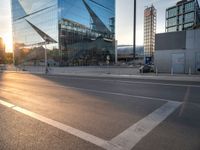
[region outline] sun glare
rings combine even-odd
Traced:
[[[6,47],[6,51],[9,52],[11,52],[13,47],[12,43],[12,39],[11,36],[4,36],[3,39]]]

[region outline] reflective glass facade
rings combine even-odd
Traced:
[[[171,7],[166,10],[166,31],[168,32],[172,32],[185,30],[192,29],[199,25],[200,23],[200,10],[199,5],[197,0],[182,0],[176,4],[176,6]]]
[[[115,56],[115,0],[73,0],[21,0],[12,0],[12,6],[13,38],[14,42],[15,64],[44,65],[44,56],[45,44],[48,51],[48,61],[49,65],[97,65],[106,63],[108,56],[110,57],[109,62],[114,64]]]
[[[5,62],[5,45],[3,40],[4,39],[0,37],[0,64],[6,63]]]

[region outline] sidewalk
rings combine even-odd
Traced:
[[[200,76],[198,75],[177,75],[161,74],[156,75],[154,74],[145,74],[129,75],[125,75],[109,74],[85,74],[87,73],[81,74],[65,73],[49,73],[49,75],[59,75],[74,76],[91,77],[100,77],[105,78],[103,77],[114,78],[124,78],[131,79],[129,78],[136,79],[146,79],[159,80],[163,80],[180,81],[187,81],[200,82]]]
[[[117,78],[121,78],[143,79],[162,80],[181,81],[189,81],[200,82],[200,75],[191,75],[183,74],[175,75],[177,74],[172,75],[170,74],[166,74],[160,73],[156,75],[155,73],[150,73],[140,74],[138,68],[130,68],[110,67],[51,67],[50,69],[49,67],[49,71],[48,75],[58,75],[73,76],[92,77],[100,77]],[[11,70],[8,72],[28,73],[37,74],[44,74],[44,67],[40,67],[26,66],[26,67],[20,70],[15,70],[11,71]],[[27,71],[22,71],[25,70]]]

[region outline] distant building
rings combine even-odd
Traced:
[[[154,52],[155,50],[155,41],[156,25],[156,10],[154,6],[152,4],[152,6],[145,9],[144,14],[144,55],[146,62],[147,63],[151,61],[152,61]]]
[[[3,40],[4,39],[0,37],[0,64],[4,63],[5,57],[5,45]]]
[[[198,2],[198,0],[181,0],[183,1],[179,1],[175,6],[171,7],[166,10],[166,32],[170,32],[181,31],[185,30],[192,29],[199,27],[200,21],[200,8]]]
[[[5,45],[3,40],[4,39],[0,37],[0,51],[5,51]]]
[[[133,60],[133,46],[131,45],[119,45],[117,48],[117,52],[118,56],[117,57],[119,62],[129,62]],[[144,48],[143,46],[136,46],[136,60],[141,59],[143,60]]]
[[[200,35],[200,29],[195,29],[197,30],[191,30],[176,32],[175,32],[156,34],[156,40],[155,49],[154,62],[156,69],[157,67],[158,72],[167,73],[178,73],[182,74],[187,73],[200,74],[200,41],[199,43]]]

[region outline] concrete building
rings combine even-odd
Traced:
[[[199,26],[200,22],[200,8],[198,2],[198,0],[183,0],[176,3],[176,5],[171,7],[167,9],[166,10],[166,32],[171,32],[187,30],[196,28]]]
[[[145,9],[144,14],[144,54],[145,62],[148,63],[152,61],[155,49],[155,42],[156,26],[156,10],[154,6],[152,4],[152,6]]]
[[[167,73],[177,73],[184,74],[184,73],[188,74],[192,73],[193,74],[200,74],[200,29],[195,29],[197,30],[191,30],[176,32],[175,32],[156,34],[155,53],[155,59],[154,61],[156,69],[157,67],[158,72]]]

